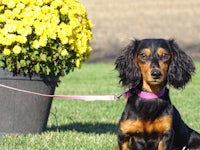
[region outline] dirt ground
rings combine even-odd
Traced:
[[[174,38],[182,49],[187,53],[195,60],[200,60],[200,0],[190,0],[186,1],[180,0],[123,0],[80,0],[86,8],[88,13],[88,17],[92,20],[93,24],[93,39],[91,43],[93,49],[91,58],[89,62],[113,62],[116,57],[119,53],[131,40],[135,38],[139,39],[146,38]]]

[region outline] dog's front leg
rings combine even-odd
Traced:
[[[158,146],[158,150],[172,150],[172,148],[174,137],[174,131],[172,130],[170,131],[169,132],[165,134],[165,137],[164,135],[161,141],[160,141]]]
[[[117,150],[129,150],[129,146],[130,136],[126,134],[125,134],[119,129],[118,130],[117,135],[118,141],[118,143]]]

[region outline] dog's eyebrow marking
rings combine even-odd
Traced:
[[[157,49],[157,53],[159,56],[163,55],[163,54],[166,50],[163,48],[159,48]]]
[[[148,56],[152,55],[151,54],[151,50],[147,48],[143,49],[143,52]]]
[[[156,132],[161,133],[165,133],[169,131],[171,127],[172,123],[172,116],[165,116],[161,117],[152,121],[148,121],[138,120],[130,120],[121,121],[120,126],[121,131],[126,134],[145,133],[143,132],[150,133]]]

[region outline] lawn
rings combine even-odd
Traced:
[[[91,102],[62,99],[54,99],[49,118],[47,130],[40,135],[12,136],[5,136],[0,139],[0,149],[3,150],[63,150],[108,150],[115,149],[116,145],[116,138],[115,133],[116,129],[116,125],[126,102],[122,99],[116,102],[112,101],[97,101]],[[80,70],[76,70],[60,80],[62,81],[56,90],[56,94],[91,95],[97,95],[118,94],[123,90],[118,83],[117,73],[114,69],[113,65],[109,63],[107,64],[85,64]],[[197,92],[200,92],[200,63],[196,63],[197,69],[192,81],[188,84],[184,90],[175,90],[170,87],[170,94],[173,102],[179,110],[183,118],[187,123],[190,126],[200,132],[200,100]]]

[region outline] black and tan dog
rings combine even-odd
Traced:
[[[130,89],[127,93],[129,97],[121,118],[119,124],[117,136],[118,136],[118,150],[125,150],[131,149],[136,150],[182,150],[183,148],[193,150],[200,150],[200,134],[187,126],[183,121],[178,111],[171,103],[169,96],[169,91],[166,87],[167,83],[177,89],[183,88],[190,79],[195,69],[192,59],[187,54],[180,49],[174,40],[156,39],[145,39],[141,40],[136,40],[131,42],[117,59],[115,63],[116,68],[119,72],[120,81],[122,84]]]

